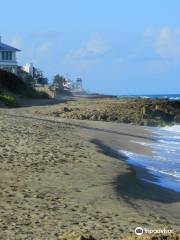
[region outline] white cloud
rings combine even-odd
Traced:
[[[143,37],[141,38],[137,44],[137,46],[132,49],[130,53],[126,58],[129,61],[133,61],[134,63],[139,62],[140,62],[146,66],[146,64],[149,69],[155,69],[155,70],[159,69],[161,71],[165,71],[170,67],[177,66],[180,62],[180,28],[173,29],[170,27],[165,26],[160,29],[159,30],[150,28],[146,28],[143,33]]]
[[[180,30],[179,28],[173,31],[170,27],[163,27],[160,31],[157,37],[155,44],[155,50],[162,58],[172,60],[179,60],[180,58],[180,44],[179,40],[180,34]]]
[[[85,47],[84,50],[88,53],[100,54],[106,52],[108,50],[108,46],[107,46],[102,38],[98,33],[94,33],[87,42]]]
[[[102,55],[108,51],[110,49],[109,48],[105,42],[105,40],[97,33],[93,33],[86,43],[85,43],[84,47],[81,48],[67,54],[64,58],[62,62],[63,65],[66,65],[71,64],[81,69],[87,69],[91,67],[102,63]]]

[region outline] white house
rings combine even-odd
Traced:
[[[33,63],[29,63],[25,64],[23,67],[22,65],[22,70],[32,77],[35,78],[44,78],[43,73],[41,70],[35,67],[34,67]]]
[[[28,63],[21,68],[32,77],[34,77],[34,71],[35,73],[34,68],[34,67],[32,63]]]
[[[0,69],[2,69],[12,72],[16,74],[17,73],[17,69],[18,65],[17,63],[16,52],[20,51],[20,50],[10,46],[3,43],[2,42],[1,35],[0,37]]]

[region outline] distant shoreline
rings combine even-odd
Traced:
[[[163,99],[176,100],[180,100],[180,94],[127,94],[129,95],[121,94],[107,94],[95,93],[79,92],[73,93],[72,91],[72,97],[77,98],[75,97],[86,98],[113,98],[124,99],[140,98],[145,99],[149,98],[156,99]],[[58,95],[60,96],[56,95],[57,99],[58,99],[62,96]]]

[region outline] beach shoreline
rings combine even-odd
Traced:
[[[140,140],[148,142],[154,142],[154,136],[141,126],[108,122],[67,119],[40,114],[41,111],[48,111],[47,106],[12,109],[1,109],[0,116],[1,140],[0,144],[1,164],[0,172],[1,178],[0,186],[2,194],[0,203],[2,208],[1,213],[2,224],[1,229],[1,239],[12,239],[19,236],[24,239],[28,236],[35,239],[44,239],[48,237],[52,239],[65,239],[64,236],[73,232],[84,234],[89,233],[99,240],[123,239],[126,235],[134,235],[134,229],[138,226],[154,229],[169,228],[179,231],[180,227],[179,223],[180,195],[173,191],[142,180],[142,176],[148,178],[154,177],[144,169],[132,167],[128,164],[125,156],[119,154],[118,149],[144,154],[151,155],[152,153],[150,149],[134,142]]]

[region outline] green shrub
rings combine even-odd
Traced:
[[[13,96],[5,95],[0,95],[0,99],[6,106],[11,107],[17,107],[18,106],[14,97]]]

